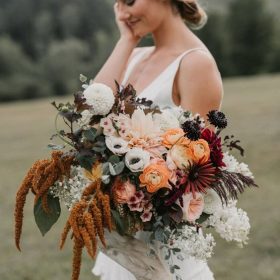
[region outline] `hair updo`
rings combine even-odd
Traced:
[[[186,23],[189,26],[194,29],[199,29],[203,27],[206,24],[207,20],[207,15],[205,12],[198,3],[197,0],[171,0],[171,4],[180,15]]]

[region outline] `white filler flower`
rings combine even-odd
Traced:
[[[86,99],[86,103],[93,107],[89,110],[91,111],[93,115],[105,115],[109,113],[115,101],[115,98],[112,89],[104,84],[98,83],[93,83],[87,87],[83,93],[83,94]]]
[[[171,235],[170,239],[174,242],[173,243],[172,248],[181,248],[181,254],[182,260],[191,256],[197,259],[204,261],[211,257],[213,253],[213,249],[216,244],[214,239],[211,234],[207,234],[204,236],[201,230],[197,233],[196,229],[197,228],[185,225],[182,229],[177,231],[175,234]]]
[[[50,189],[50,193],[55,197],[59,197],[60,201],[64,203],[69,210],[70,211],[75,203],[79,201],[81,197],[83,191],[90,182],[84,175],[83,169],[80,167],[71,166],[70,178],[69,179],[65,177],[63,181],[62,182],[58,181],[57,180],[51,188]]]
[[[203,212],[207,213],[208,214],[212,214],[214,213],[222,210],[222,203],[221,199],[217,193],[217,192],[212,189],[208,189],[207,192],[208,193],[204,195],[204,207]]]
[[[247,244],[248,236],[250,230],[250,226],[249,219],[246,212],[244,210],[236,208],[236,200],[228,204],[230,205],[224,207],[221,211],[217,212],[210,216],[208,221],[210,226],[213,226],[218,234],[227,241],[236,241],[241,248],[243,244]]]
[[[132,148],[132,149],[128,151],[125,157],[125,163],[128,168],[133,172],[137,172],[141,171],[149,164],[150,160],[150,154],[146,151],[140,148]]]

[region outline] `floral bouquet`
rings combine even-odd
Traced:
[[[98,248],[104,247],[104,252],[111,256],[116,254],[109,252],[110,246],[121,251],[120,244],[132,245],[137,241],[134,237],[137,232],[149,232],[149,239],[145,248],[140,246],[142,256],[149,247],[148,253],[151,263],[157,247],[164,253],[164,257],[171,273],[176,273],[181,268],[172,261],[174,256],[182,261],[185,256],[192,256],[198,259],[205,260],[211,256],[215,241],[210,233],[204,234],[208,227],[214,228],[226,241],[235,241],[240,245],[246,244],[250,227],[247,213],[236,207],[238,196],[247,187],[256,187],[252,174],[245,163],[239,163],[229,152],[235,148],[243,155],[244,151],[232,135],[221,137],[221,131],[227,127],[227,119],[223,113],[215,110],[208,113],[207,123],[199,116],[178,108],[169,108],[161,109],[148,100],[136,98],[136,93],[131,84],[124,88],[116,82],[116,94],[104,84],[87,83],[88,79],[81,74],[82,86],[83,90],[74,95],[74,103],[60,104],[52,103],[58,112],[56,118],[56,133],[51,139],[60,138],[64,145],[49,144],[53,151],[50,159],[37,160],[28,172],[17,193],[15,212],[15,238],[16,246],[20,251],[20,239],[23,221],[23,210],[27,194],[31,191],[34,195],[34,210],[35,220],[42,234],[47,233],[60,216],[60,203],[65,204],[70,213],[61,236],[60,248],[62,249],[69,233],[73,243],[73,280],[79,278],[82,251],[85,247],[91,258],[95,258]],[[64,120],[65,129],[58,129],[58,119]],[[128,255],[133,255],[131,248]]]

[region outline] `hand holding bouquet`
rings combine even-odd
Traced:
[[[59,218],[61,203],[65,204],[70,213],[61,237],[61,249],[69,233],[73,243],[73,280],[79,277],[82,250],[85,247],[90,257],[95,258],[97,250],[101,243],[108,255],[125,265],[126,260],[131,260],[127,268],[143,279],[150,279],[159,274],[160,261],[157,255],[159,249],[163,252],[171,273],[175,273],[180,268],[172,262],[173,255],[180,259],[189,256],[204,260],[210,257],[215,243],[211,234],[202,235],[201,228],[213,227],[224,238],[229,241],[235,241],[241,245],[246,243],[250,227],[246,212],[236,208],[238,194],[243,192],[246,187],[256,186],[252,174],[246,164],[239,162],[228,152],[236,148],[243,156],[244,151],[232,136],[221,137],[221,131],[227,127],[227,120],[224,114],[218,111],[209,111],[207,123],[199,116],[178,108],[157,108],[150,100],[136,98],[136,93],[131,84],[122,89],[116,82],[117,90],[115,96],[110,88],[102,84],[86,84],[87,79],[82,76],[84,90],[75,94],[74,104],[53,104],[58,111],[56,119],[56,136],[62,140],[64,145],[51,144],[52,158],[38,161],[31,167],[17,193],[15,213],[15,235],[16,245],[20,250],[20,239],[26,195],[31,191],[35,197],[34,207],[35,219],[43,236]],[[150,237],[147,244],[133,238],[137,232],[150,232]],[[58,129],[57,124],[58,118],[62,118],[66,125],[67,130]],[[151,276],[141,275],[150,266]],[[149,258],[140,260],[143,255]],[[139,264],[134,263],[138,258]]]

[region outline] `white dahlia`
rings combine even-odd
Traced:
[[[111,136],[106,136],[105,141],[106,145],[110,151],[117,155],[121,155],[125,154],[128,150],[128,142],[119,137]]]
[[[133,172],[139,172],[141,171],[149,164],[150,160],[150,154],[146,151],[140,148],[133,148],[127,152],[125,156],[125,163],[128,168]]]
[[[93,83],[87,87],[84,91],[83,94],[86,99],[86,103],[92,107],[90,110],[93,115],[105,115],[109,113],[115,101],[115,98],[112,89],[104,84],[98,83]]]

